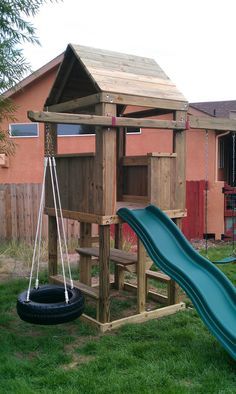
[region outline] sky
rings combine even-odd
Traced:
[[[69,43],[82,45],[153,58],[162,68],[189,102],[229,100],[236,100],[236,0],[115,0],[60,0],[52,3],[46,3],[35,18],[31,19],[41,43],[41,47],[28,44],[24,46],[24,52],[34,71],[42,66],[64,51]]]

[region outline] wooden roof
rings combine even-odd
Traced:
[[[105,50],[70,44],[66,49],[65,56],[53,87],[47,100],[45,105],[48,106],[81,97],[100,92],[135,95],[135,96],[187,102],[185,98],[178,90],[172,81],[167,76],[158,64],[152,59]]]

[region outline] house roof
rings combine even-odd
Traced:
[[[219,101],[205,102],[191,103],[190,106],[206,113],[213,116],[220,117],[230,118],[230,112],[236,112],[236,100],[231,100],[227,101]]]
[[[17,84],[12,88],[3,93],[4,97],[8,98],[17,93],[30,84],[50,71],[54,68],[59,66],[63,58],[63,53],[58,56],[34,72],[32,73]]]
[[[157,63],[152,59],[105,50],[76,45],[69,44],[65,52],[64,58],[59,71],[54,85],[46,102],[45,106],[64,102],[76,98],[100,92],[105,92],[119,94],[128,94],[143,97],[148,97],[186,102],[185,98],[178,90],[175,85],[168,77]]]

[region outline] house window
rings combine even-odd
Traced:
[[[136,127],[128,127],[130,128],[126,128],[126,133],[129,134],[141,134],[141,129]]]
[[[69,136],[88,135],[94,135],[95,133],[95,126],[91,125],[85,125],[65,124],[58,124],[57,127],[57,135],[60,136]],[[126,129],[126,133],[129,134],[141,134],[141,128],[130,127]]]
[[[9,125],[10,136],[13,137],[38,137],[39,133],[38,123],[15,123]]]
[[[67,124],[58,124],[57,127],[57,135],[60,136],[68,136],[87,135],[94,135],[95,133],[95,127],[91,125],[87,125]]]

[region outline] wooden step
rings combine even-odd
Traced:
[[[95,288],[82,283],[78,281],[73,281],[74,287],[80,290],[85,294],[89,296],[94,299],[98,300],[99,299],[99,295],[98,288]],[[64,284],[63,276],[61,275],[58,275],[54,276],[50,276],[50,279],[53,283],[58,284]],[[66,282],[68,286],[70,286],[70,282],[69,279],[66,279]]]
[[[132,265],[137,263],[137,255],[133,253],[127,252],[124,251],[119,249],[111,248],[110,253],[110,260],[116,263],[120,264],[124,266]],[[92,247],[90,248],[77,248],[76,250],[79,254],[87,256],[92,256],[99,257],[99,248],[97,247]]]
[[[146,270],[146,277],[152,279],[156,279],[162,282],[166,283],[171,281],[171,278],[167,275],[162,272],[158,271]]]

